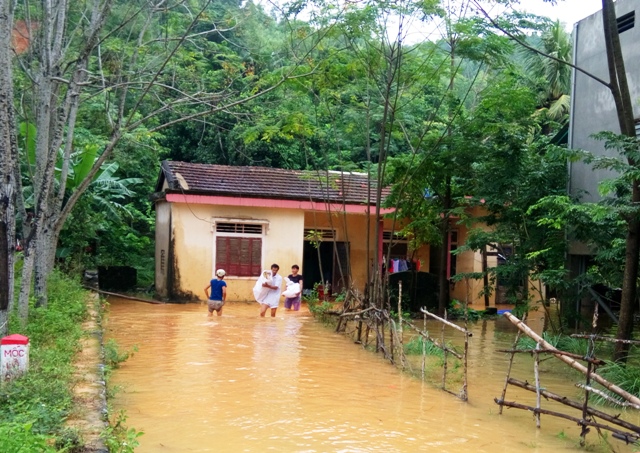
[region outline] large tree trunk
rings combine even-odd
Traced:
[[[17,159],[17,146],[13,100],[13,86],[11,56],[11,34],[13,27],[13,0],[0,0],[0,336],[4,336],[8,330],[7,326],[9,310],[14,293],[15,223],[15,201],[17,193],[16,169]]]
[[[48,224],[44,226],[44,231],[39,236],[36,249],[37,251],[35,258],[34,275],[34,295],[36,299],[36,307],[47,307],[47,285],[48,277],[53,269],[55,262],[55,255],[58,238],[54,225]]]
[[[636,137],[633,109],[619,37],[613,0],[602,0],[603,22],[611,92],[615,102],[621,134],[630,137]],[[636,306],[638,270],[638,262],[640,255],[640,224],[638,213],[634,212],[626,219],[627,225],[625,262],[621,300],[621,306],[617,338],[626,340],[631,338],[633,327],[633,316]],[[616,343],[614,357],[618,361],[625,361],[628,353],[629,344],[621,343]],[[632,185],[632,203],[635,208],[640,204],[640,189],[638,180],[633,180]],[[628,163],[632,166],[637,166],[638,162],[630,158]]]

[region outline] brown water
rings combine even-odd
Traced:
[[[228,303],[223,317],[207,318],[205,305],[156,305],[113,299],[107,323],[107,337],[114,337],[123,348],[138,347],[139,351],[114,373],[111,384],[124,387],[114,400],[114,407],[127,409],[129,425],[144,432],[138,452],[472,452],[576,452],[580,429],[571,422],[543,417],[541,430],[536,429],[531,413],[512,409],[499,416],[493,398],[500,395],[506,369],[506,355],[495,352],[513,341],[512,329],[501,320],[475,324],[470,349],[469,402],[465,403],[429,384],[400,372],[379,357],[317,322],[306,312],[279,312],[276,318],[258,318],[258,304]],[[576,395],[572,380],[552,372],[543,365],[543,385],[558,393]],[[531,380],[530,361],[518,360],[517,377]],[[532,403],[531,395],[510,389],[506,399]],[[616,440],[610,440],[617,452],[633,451]],[[597,437],[591,433],[586,440],[598,444]],[[608,451],[597,445],[593,451]],[[544,402],[543,407],[554,409]]]

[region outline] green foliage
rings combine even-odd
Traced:
[[[33,452],[46,453],[52,453],[60,450],[53,448],[49,443],[50,437],[42,434],[38,434],[33,431],[33,423],[23,423],[9,422],[0,425],[0,451],[7,453],[29,453]]]
[[[72,359],[79,348],[79,341],[82,336],[81,322],[86,316],[85,299],[88,293],[82,289],[77,281],[71,280],[55,270],[51,275],[49,281],[49,300],[48,309],[31,307],[26,329],[22,331],[30,340],[30,369],[26,375],[8,383],[0,388],[0,428],[10,430],[16,430],[19,436],[34,439],[25,441],[27,446],[32,442],[39,442],[46,437],[57,436],[64,434],[63,424],[72,406],[71,384],[73,377]],[[10,329],[16,331],[17,321],[13,320]],[[8,449],[0,448],[0,451],[21,451]]]
[[[417,336],[412,338],[409,342],[404,345],[404,350],[405,354],[410,355],[422,355],[424,350],[426,355],[431,356],[437,357],[443,360],[444,356],[444,353],[441,348],[440,348],[430,341],[426,340],[421,336]]]
[[[101,435],[110,453],[133,453],[135,448],[139,446],[138,438],[143,435],[143,432],[138,431],[134,428],[130,428],[126,426],[127,417],[125,411],[120,410],[115,416]]]
[[[588,354],[588,341],[584,339],[574,338],[566,335],[554,334],[548,332],[544,332],[542,338],[554,347],[563,351],[585,356]],[[536,341],[528,337],[522,337],[518,342],[517,348],[526,350],[531,349],[535,349],[536,345]]]
[[[610,382],[612,382],[624,390],[636,396],[640,396],[640,367],[637,366],[638,356],[630,356],[628,364],[612,361],[601,367],[597,371],[599,375]],[[611,404],[599,395],[593,395],[594,400],[601,404]],[[619,400],[618,396],[602,388],[601,390],[616,400]]]
[[[307,299],[307,302],[310,312],[315,315],[319,315],[321,316],[326,314],[326,313],[334,308],[332,303],[327,301],[320,301],[316,298],[317,299]]]
[[[115,339],[111,338],[104,343],[104,355],[105,365],[111,369],[115,369],[119,368],[120,364],[132,357],[134,353],[138,351],[137,345],[135,346],[129,351],[122,351]]]
[[[482,318],[484,312],[467,307],[466,304],[460,302],[456,300],[452,300],[447,311],[447,315],[448,319],[453,320],[464,320],[465,316],[468,321],[474,322]]]

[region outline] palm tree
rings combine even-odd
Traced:
[[[539,93],[539,107],[537,114],[542,115],[548,120],[563,123],[567,122],[570,106],[570,96],[571,68],[562,62],[572,63],[572,44],[571,35],[567,33],[559,21],[555,21],[545,30],[536,46],[540,51],[559,60],[556,61],[524,48],[524,64],[527,77]]]

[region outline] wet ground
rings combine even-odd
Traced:
[[[507,356],[495,350],[510,347],[516,331],[504,320],[478,322],[471,327],[474,333],[470,345],[469,402],[463,402],[433,385],[402,373],[379,357],[313,319],[305,309],[298,313],[279,310],[277,318],[258,318],[258,304],[227,303],[222,317],[206,318],[206,305],[153,305],[113,298],[106,325],[107,337],[113,337],[125,350],[137,345],[138,351],[114,373],[110,384],[123,387],[113,402],[116,409],[126,408],[129,425],[144,432],[138,452],[465,452],[577,452],[580,429],[571,422],[544,417],[539,431],[531,414],[511,408],[501,416],[492,398],[500,396],[505,377]],[[572,375],[546,361],[542,368],[543,385],[556,393],[578,396]],[[526,358],[518,360],[514,376],[532,381],[531,361]],[[510,389],[506,399],[532,403],[532,395]],[[591,451],[610,451],[593,433],[587,437]],[[629,452],[634,450],[610,438],[614,451]]]

